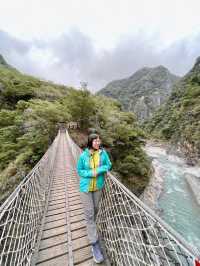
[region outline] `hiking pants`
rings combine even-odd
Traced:
[[[98,236],[96,226],[95,219],[96,221],[96,216],[98,211],[98,207],[101,196],[102,189],[94,192],[81,192],[81,198],[84,209],[84,214],[86,222],[87,230],[89,241],[91,244],[96,242],[98,240]]]

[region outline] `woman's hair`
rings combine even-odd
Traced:
[[[100,137],[99,136],[99,135],[95,133],[93,133],[88,136],[88,141],[87,146],[88,148],[92,148],[93,139],[94,140]]]

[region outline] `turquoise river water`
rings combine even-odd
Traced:
[[[163,190],[161,194],[157,203],[158,206],[161,210],[161,216],[167,223],[184,237],[187,242],[191,244],[191,245],[200,249],[200,207],[197,202],[184,176],[185,173],[190,173],[199,177],[200,178],[200,167],[189,167],[184,161],[184,160],[176,156],[167,154],[164,148],[162,148],[150,145],[146,150],[148,154],[156,163],[162,171],[163,185]],[[200,194],[200,187],[199,192]]]

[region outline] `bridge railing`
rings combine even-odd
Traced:
[[[105,185],[100,203],[99,211],[97,217],[97,221],[98,229],[105,245],[107,253],[112,264],[121,266],[122,265],[146,266],[155,265],[159,266],[184,265],[198,265],[198,252],[188,245],[186,241],[168,225],[163,221],[149,208],[138,198],[130,191],[115,177],[109,173],[105,181]],[[67,132],[67,137],[75,162],[77,160],[82,150],[72,141]]]
[[[82,151],[80,147],[75,143],[69,135],[68,131],[66,129],[66,136],[69,146],[70,146],[72,155],[74,160],[74,164],[76,165],[76,163]]]
[[[41,159],[28,175],[23,180],[0,208],[0,266],[9,265],[9,266],[20,265],[30,265],[32,255],[33,255],[37,237],[45,206],[46,199],[48,192],[48,188],[55,158],[59,137],[59,133],[53,143]]]

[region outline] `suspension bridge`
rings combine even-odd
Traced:
[[[76,171],[76,163],[81,151],[70,137],[67,131],[61,130],[48,150],[37,164],[0,208],[0,266],[31,265],[51,266],[78,265],[83,266],[94,265],[91,252],[91,248],[87,238],[86,226],[83,214],[83,208],[80,198],[78,186],[78,177]],[[153,265],[164,266],[173,265],[177,266],[194,265],[199,265],[199,252],[192,247],[176,232],[156,215],[122,184],[119,180],[109,173],[106,179],[97,219],[97,225],[106,259],[101,265],[121,265],[148,266]]]

